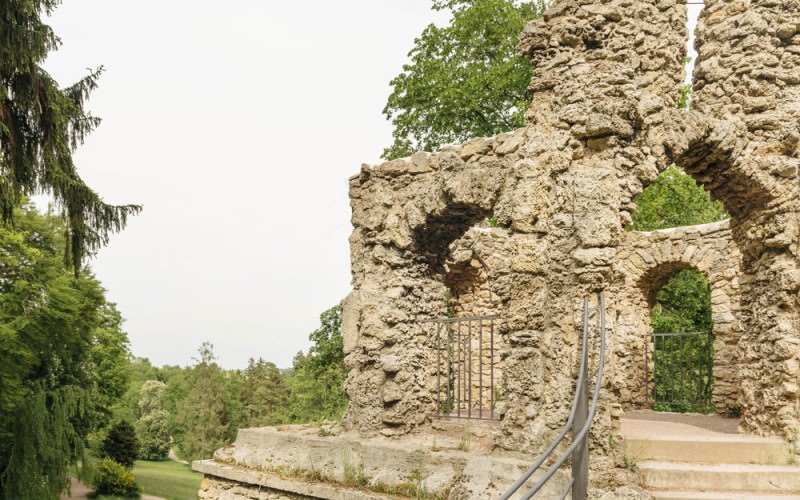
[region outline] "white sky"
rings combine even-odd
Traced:
[[[447,19],[430,9],[431,0],[308,0],[301,2],[270,0],[186,0],[122,2],[105,0],[66,0],[49,21],[64,43],[48,60],[46,67],[63,86],[83,77],[86,67],[107,67],[89,108],[105,122],[75,154],[81,176],[110,203],[142,203],[145,210],[90,263],[125,318],[133,353],[157,364],[189,364],[202,341],[211,341],[224,368],[244,368],[249,357],[262,357],[286,368],[297,351],[308,348],[308,334],[319,325],[318,315],[344,298],[350,289],[348,177],[357,173],[362,162],[375,163],[391,139],[391,127],[380,113],[390,92],[388,82],[399,73],[415,38],[428,23]]]

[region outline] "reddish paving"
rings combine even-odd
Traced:
[[[738,435],[739,418],[726,418],[716,414],[706,415],[687,413],[656,412],[648,410],[628,411],[622,418],[623,433],[631,435],[651,434],[657,431],[658,434],[702,436],[725,435]]]

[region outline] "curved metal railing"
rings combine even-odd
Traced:
[[[551,455],[555,449],[565,438],[570,429],[572,429],[572,443],[568,448],[547,470],[534,486],[520,496],[521,499],[529,499],[542,489],[571,455],[572,459],[572,478],[559,498],[564,499],[571,490],[573,500],[585,500],[588,488],[588,433],[597,409],[604,365],[606,341],[605,308],[604,292],[598,292],[598,299],[600,314],[600,353],[591,406],[587,413],[588,371],[588,333],[589,329],[588,316],[588,297],[584,298],[582,349],[579,375],[572,406],[569,416],[560,433],[534,463],[500,498],[504,500],[510,499],[533,475]]]

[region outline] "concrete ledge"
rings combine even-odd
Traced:
[[[194,462],[193,467],[213,482],[215,478],[242,483],[236,487],[240,494],[227,489],[224,498],[234,500],[249,498],[268,499],[290,498],[294,495],[322,498],[349,498],[362,499],[403,497],[452,498],[497,498],[530,466],[535,457],[496,452],[476,435],[465,430],[463,434],[441,431],[420,432],[396,438],[350,434],[320,436],[318,427],[289,426],[284,428],[241,429],[235,443],[216,452],[213,460]],[[566,487],[568,473],[559,470],[542,493],[546,499],[558,494]],[[262,488],[273,490],[272,496],[262,496]],[[530,486],[541,476],[537,474],[529,481]]]
[[[192,462],[193,470],[203,473],[207,476],[231,480],[250,486],[264,487],[282,493],[286,492],[312,498],[322,498],[336,500],[381,500],[393,498],[391,496],[362,491],[354,488],[317,482],[300,481],[282,478],[268,473],[219,463],[213,460],[205,460]]]
[[[765,465],[787,465],[792,463],[792,456],[784,441],[776,438],[764,438],[752,436],[712,436],[688,438],[684,436],[663,435],[648,437],[624,437],[624,455],[634,461],[650,460],[665,461],[712,463],[760,464]]]
[[[658,490],[671,490],[677,485],[690,490],[718,492],[750,492],[786,494],[791,493],[800,494],[800,466],[718,464],[714,465],[690,463],[660,462],[646,462],[638,463],[646,487]]]

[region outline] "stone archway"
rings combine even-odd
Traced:
[[[621,334],[625,336],[631,352],[645,353],[644,342],[649,341],[650,325],[650,310],[654,302],[656,293],[671,276],[684,269],[697,269],[707,278],[711,288],[711,305],[715,339],[713,367],[714,381],[713,402],[718,411],[728,411],[739,405],[740,395],[738,391],[742,368],[738,350],[742,329],[739,279],[741,275],[741,255],[732,237],[730,221],[726,221],[698,226],[682,227],[650,232],[628,232],[618,252],[618,268],[624,280],[623,290],[631,309],[621,310]],[[627,379],[645,380],[643,355],[638,366],[634,360],[626,366]],[[635,382],[628,392],[631,397],[630,404],[640,404],[646,399],[644,385]]]

